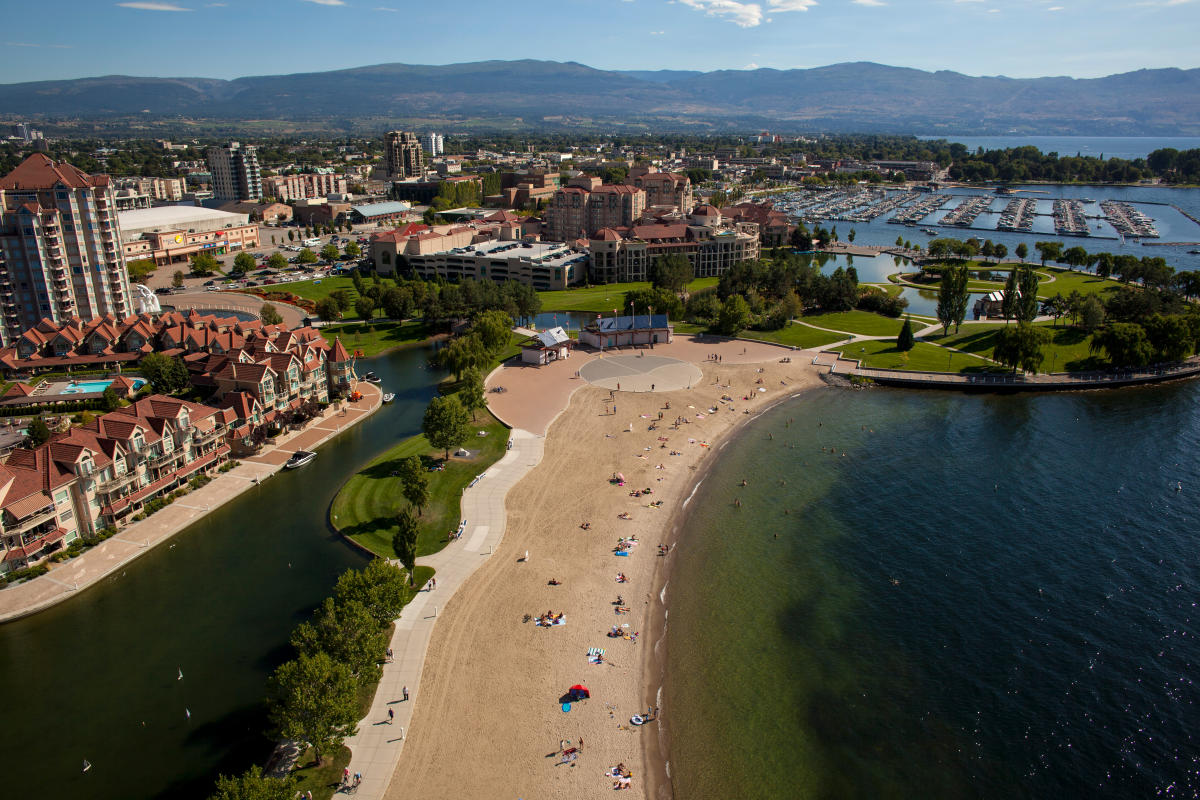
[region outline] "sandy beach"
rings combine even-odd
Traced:
[[[622,763],[632,774],[629,797],[669,797],[659,744],[660,724],[630,725],[630,718],[655,706],[662,669],[653,647],[662,630],[663,606],[659,600],[672,555],[661,555],[659,545],[670,542],[673,522],[700,474],[727,437],[769,406],[821,382],[808,354],[763,346],[746,355],[742,343],[679,343],[655,352],[696,363],[704,375],[689,390],[621,393],[579,381],[576,391],[554,396],[570,403],[548,428],[544,459],[507,496],[508,526],[501,548],[461,587],[440,612],[414,702],[412,724],[387,797],[591,798],[615,790],[608,769]],[[574,683],[588,686],[592,697],[562,711],[562,698]],[[563,615],[564,624],[543,628],[533,620],[549,612]],[[709,351],[738,356],[739,364],[702,361]],[[619,556],[614,553],[621,538],[638,540]],[[580,368],[584,358],[552,366],[560,370]],[[596,647],[604,650],[601,663],[592,663],[587,654]],[[563,747],[579,749],[573,761],[562,758]],[[637,640],[606,635],[614,627]],[[625,476],[624,487],[610,482],[616,472]],[[670,708],[662,708],[661,722],[669,726]],[[670,586],[669,593],[704,589]],[[675,547],[688,546],[685,533]]]

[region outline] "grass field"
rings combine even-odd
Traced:
[[[838,334],[815,329],[802,324],[793,323],[784,328],[772,331],[761,331],[755,330],[745,331],[741,334],[741,338],[762,340],[799,348],[803,349],[823,346],[847,338]]]
[[[637,289],[646,289],[650,287],[650,282],[629,282],[560,290],[538,292],[543,311],[579,311],[601,313],[611,313],[614,308],[618,308],[625,292]],[[718,277],[694,279],[686,288],[689,292],[717,285]]]
[[[1060,293],[1064,296],[1069,295],[1072,290],[1077,291],[1081,294],[1098,294],[1102,300],[1106,294],[1110,293],[1123,286],[1119,281],[1099,277],[1093,274],[1081,272],[1074,272],[1067,269],[1052,267],[1038,270],[1053,277],[1053,282],[1042,281],[1039,285],[1039,297],[1048,298]]]
[[[332,292],[341,289],[349,290],[352,302],[358,299],[358,294],[354,288],[352,279],[348,277],[337,276],[319,279],[320,283],[310,280],[281,283],[259,287],[266,291],[278,291],[289,292],[303,298],[315,301],[328,297]],[[389,286],[393,284],[390,280],[384,279],[384,285]]]
[[[849,344],[834,348],[850,358],[860,360],[864,367],[883,369],[897,369],[934,372],[975,372],[986,371],[990,368],[1004,369],[976,358],[925,342],[917,342],[913,349],[907,353],[898,350],[894,340],[869,340]]]
[[[865,311],[850,311],[844,312],[809,314],[801,318],[803,322],[822,328],[865,335],[893,336],[899,334],[903,324],[902,318],[892,318]]]
[[[321,330],[322,335],[331,343],[336,335],[349,352],[360,351],[364,357],[371,357],[387,351],[403,347],[416,346],[425,342],[433,332],[430,326],[419,320],[412,320],[404,322],[352,323],[324,326]]]
[[[331,520],[333,527],[378,555],[393,558],[392,537],[396,531],[395,516],[407,503],[402,494],[402,480],[395,474],[401,460],[413,455],[420,456],[428,466],[442,461],[444,453],[431,447],[421,434],[401,442],[351,477],[335,497],[331,510]],[[480,412],[477,422],[470,429],[488,431],[485,437],[472,436],[463,446],[474,453],[470,459],[451,458],[442,472],[429,472],[431,501],[419,518],[418,556],[438,552],[448,541],[447,534],[458,526],[460,518],[460,500],[463,488],[504,454],[508,437],[508,428],[486,412]]]
[[[1050,323],[1037,323],[1038,327],[1050,332],[1052,339],[1042,348],[1045,357],[1042,367],[1043,372],[1062,371],[1084,371],[1109,366],[1104,359],[1089,352],[1090,337],[1081,330],[1063,326],[1055,327]],[[925,337],[927,341],[934,342],[990,358],[994,356],[995,332],[1004,324],[990,324],[965,326],[958,333],[945,337],[940,335]]]

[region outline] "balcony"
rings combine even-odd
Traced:
[[[14,525],[6,525],[6,532],[25,534],[29,532],[48,521],[52,522],[51,528],[56,525],[56,507],[52,504],[39,510],[28,517],[19,521]]]
[[[100,493],[107,493],[121,488],[127,485],[136,478],[136,471],[128,471],[123,475],[97,484],[96,491]]]
[[[145,463],[152,467],[158,467],[164,465],[177,458],[183,452],[180,450],[174,450],[168,453],[159,455],[151,454],[145,459]]]
[[[210,443],[226,434],[224,428],[216,428],[205,433],[197,433],[193,438],[193,446],[201,446]]]

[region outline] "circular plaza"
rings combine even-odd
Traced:
[[[579,370],[580,376],[589,383],[606,389],[637,392],[668,391],[690,388],[702,379],[702,371],[692,363],[673,358],[649,355],[616,355],[592,359]]]

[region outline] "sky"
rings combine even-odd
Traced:
[[[508,0],[459,0],[448,4],[410,0],[166,0],[114,2],[105,0],[0,0],[0,83],[110,75],[233,78],[242,76],[320,71],[391,62],[430,64],[529,58],[577,62],[601,69],[794,69],[857,61],[978,75],[1094,77],[1144,68],[1200,66],[1194,35],[1200,30],[1200,0]]]

